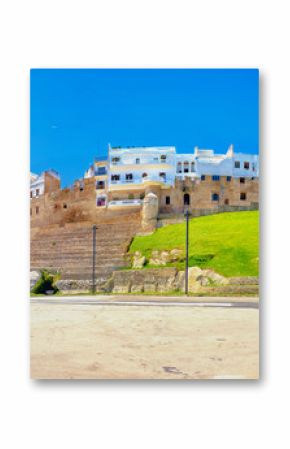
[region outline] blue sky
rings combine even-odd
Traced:
[[[61,174],[62,186],[70,185],[76,179],[82,176],[95,157],[106,156],[109,142],[112,146],[175,146],[179,153],[192,152],[194,146],[213,149],[217,152],[224,153],[232,142],[237,152],[258,153],[259,144],[258,103],[259,105],[258,70],[254,69],[105,69],[31,69],[31,172],[39,173],[46,169],[53,168]]]

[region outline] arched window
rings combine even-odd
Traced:
[[[190,195],[187,193],[185,193],[184,196],[184,205],[190,205]]]
[[[188,173],[189,171],[189,163],[190,162],[186,161],[184,163],[184,173]]]
[[[182,166],[181,162],[178,162],[177,167],[177,173],[182,173]]]
[[[149,175],[147,173],[143,173],[142,176],[142,178],[145,178]]]
[[[195,168],[195,163],[193,162],[191,162],[191,172],[194,172]]]

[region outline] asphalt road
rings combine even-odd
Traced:
[[[223,307],[246,308],[250,308],[259,309],[259,299],[256,297],[201,297],[197,298],[187,297],[150,296],[110,295],[99,295],[97,296],[82,296],[50,297],[46,296],[40,297],[31,297],[31,303],[35,304],[78,305],[97,305],[101,306],[105,305],[120,306],[153,306],[161,307],[165,306],[192,307]]]

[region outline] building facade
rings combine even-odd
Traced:
[[[141,147],[113,148],[109,146],[107,160],[96,160],[84,174],[84,178],[77,180],[71,189],[60,190],[60,177],[52,169],[39,175],[31,175],[31,184],[30,195],[32,203],[31,212],[32,217],[43,217],[42,212],[50,222],[66,221],[66,217],[89,217],[93,222],[95,216],[101,218],[103,214],[120,213],[126,209],[141,210],[146,201],[146,195],[154,193],[158,203],[158,215],[163,216],[183,213],[186,207],[194,215],[226,210],[257,209],[259,201],[259,155],[240,153],[235,153],[232,144],[225,154],[215,154],[213,150],[195,148],[191,154],[177,154],[175,147]]]

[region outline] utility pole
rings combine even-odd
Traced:
[[[93,261],[92,276],[92,289],[93,295],[96,291],[96,272],[95,274],[96,268],[96,232],[97,228],[96,225],[93,225],[93,258],[92,263]]]
[[[189,246],[189,212],[188,207],[185,212],[186,224],[186,251],[185,270],[185,294],[188,295],[188,274],[189,256],[188,252]]]

